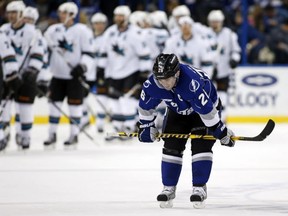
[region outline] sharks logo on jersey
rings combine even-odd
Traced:
[[[14,50],[17,55],[23,55],[22,46],[17,46],[14,42],[13,40],[11,43],[11,44]]]
[[[187,63],[188,64],[193,65],[193,59],[188,57],[186,53],[182,54],[184,55],[180,55],[180,59],[183,63]]]
[[[65,37],[61,40],[58,40],[58,46],[66,51],[73,52],[73,43],[71,43],[69,44]]]
[[[119,55],[125,56],[123,55],[125,55],[124,50],[122,47],[121,49],[117,43],[112,45],[112,50]]]

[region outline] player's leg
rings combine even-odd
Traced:
[[[44,146],[52,146],[56,143],[57,139],[57,138],[56,134],[61,115],[61,112],[58,110],[62,108],[63,101],[66,95],[66,92],[67,80],[63,80],[55,78],[52,78],[49,88],[50,93],[49,98],[50,100],[48,105],[49,107],[49,122],[48,137],[44,142]]]
[[[164,188],[162,192],[158,195],[157,200],[161,202],[160,207],[172,207],[172,203],[167,201],[173,200],[175,197],[175,192],[182,168],[182,162],[183,152],[185,149],[185,145],[188,139],[182,139],[168,138],[164,140],[164,147],[162,153],[161,171],[162,177],[162,181]],[[186,116],[182,116],[168,109],[165,118],[163,130],[164,133],[189,133],[191,128],[190,128],[185,119]]]
[[[79,143],[78,142],[78,135],[80,131],[79,127],[83,109],[82,109],[84,94],[84,90],[78,79],[73,79],[68,81],[67,92],[67,99],[70,116],[71,119],[73,119],[73,122],[70,122],[70,135],[68,139],[63,144],[67,146],[71,145]]]
[[[4,150],[5,149],[7,145],[7,141],[4,136],[3,126],[2,117],[2,110],[1,101],[2,97],[3,85],[3,79],[2,72],[0,69],[0,114],[1,112],[0,117],[0,151]]]
[[[134,99],[139,95],[135,95],[135,97],[126,97],[124,96],[119,98],[119,104],[121,108],[124,120],[123,125],[123,131],[128,132],[134,132],[136,129],[136,121],[137,109],[139,98],[139,96],[137,101]],[[132,74],[124,79],[123,80],[123,87],[122,91],[124,95],[126,93],[138,82],[139,72],[135,72],[137,73]]]
[[[107,111],[110,112],[110,98],[108,95],[108,89],[110,81],[110,79],[106,79],[105,82],[99,84],[97,81],[97,91],[96,106],[95,104],[97,114],[96,121],[96,127],[98,132],[100,133],[104,132],[104,125],[106,117],[106,113]],[[106,109],[106,112],[103,107],[104,105]]]
[[[20,112],[19,109],[19,104],[17,103],[15,103],[15,128],[16,132],[15,136],[16,144],[19,145],[21,141],[21,126],[19,112]]]
[[[221,120],[224,122],[226,122],[227,117],[228,99],[228,95],[229,81],[229,77],[223,77],[225,78],[216,79],[217,88],[218,94],[221,100],[222,104]]]
[[[206,184],[209,179],[212,167],[213,156],[212,147],[216,140],[191,139],[192,161],[192,182],[193,186],[192,193],[190,200],[193,204],[195,208],[204,208],[204,201],[207,197],[207,189]],[[195,129],[193,132],[193,134],[207,135],[208,131],[197,113],[191,116],[190,121],[193,122],[193,126]]]
[[[21,139],[19,145],[22,149],[27,149],[30,147],[31,133],[34,118],[33,107],[34,102],[36,94],[37,94],[36,89],[36,81],[30,80],[32,81],[24,81],[19,90],[15,96],[15,101],[18,105],[19,109],[19,115],[21,127],[20,136],[21,134]]]
[[[110,104],[111,116],[112,131],[115,132],[117,132],[122,131],[124,120],[123,111],[122,113],[122,108],[119,103],[120,94],[122,89],[123,89],[123,79],[119,80],[111,79],[110,82],[110,90],[113,89],[113,91],[109,91]],[[111,137],[106,137],[105,140],[108,141],[109,141],[116,139]]]
[[[80,126],[81,130],[82,130],[89,126],[90,125],[89,110],[89,104],[88,97],[90,92],[85,89],[83,90],[84,94],[82,109],[82,116],[80,122]],[[87,81],[86,83],[89,85],[90,89],[94,86],[95,82]]]

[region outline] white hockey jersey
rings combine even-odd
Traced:
[[[104,32],[103,34],[96,36],[93,39],[93,45],[94,59],[93,64],[91,64],[88,68],[87,73],[85,73],[86,80],[89,81],[95,81],[96,79],[96,70],[99,60],[101,57],[100,53],[101,47],[104,43]]]
[[[84,64],[88,69],[89,65],[93,64],[94,57],[93,52],[93,34],[91,30],[85,25],[80,23],[75,24],[68,28],[67,28],[61,23],[52,25],[48,28],[44,34],[51,52],[50,59],[50,69],[54,77],[62,79],[72,79],[70,73],[73,68],[79,64]]]
[[[4,32],[0,31],[0,59],[1,65],[3,72],[4,80],[13,72],[18,72],[19,68],[16,58],[16,54],[11,44],[11,42]]]
[[[16,54],[16,58],[19,65],[19,69],[21,74],[28,67],[32,67],[40,71],[43,65],[43,61],[44,49],[41,32],[36,29],[34,25],[28,24],[24,24],[20,27],[18,29],[14,29],[10,24],[4,24],[1,28],[6,34],[10,38],[12,47],[13,47]]]
[[[236,33],[235,33],[230,29],[226,27],[223,27],[221,31],[219,33],[215,33],[212,29],[210,29],[211,33],[211,35],[215,38],[217,45],[215,48],[214,53],[214,58],[216,62],[217,72],[217,78],[223,78],[229,76],[229,75],[232,71],[229,62],[232,59],[238,62],[240,61],[241,55],[240,57],[241,49],[238,43],[238,37]]]
[[[150,54],[150,50],[145,42],[145,38],[139,29],[133,25],[129,25],[127,30],[123,32],[119,32],[117,25],[113,25],[108,28],[104,34],[104,45],[102,46],[101,53],[102,58],[99,61],[99,67],[105,68],[105,77],[110,77],[114,79],[122,79],[138,71],[151,71]]]
[[[210,45],[205,41],[207,40],[198,35],[192,35],[191,39],[185,40],[184,40],[180,34],[177,34],[169,38],[166,42],[164,50],[164,53],[174,53],[178,57],[180,62],[186,64],[202,69],[208,74],[209,78],[212,74],[213,70],[213,56],[212,54]]]
[[[150,56],[153,61],[164,49],[166,40],[169,38],[169,33],[167,30],[158,28],[148,28],[143,30],[146,31],[146,41],[151,52],[151,54]]]

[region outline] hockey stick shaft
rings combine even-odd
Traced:
[[[274,121],[270,119],[264,128],[261,133],[254,137],[236,136],[232,136],[231,139],[235,141],[262,141],[269,135],[270,135],[273,130],[275,126],[275,122]],[[200,139],[211,140],[215,140],[217,139],[213,136],[211,135],[207,135],[187,134],[182,134],[164,133],[160,133],[155,137],[158,138],[169,138],[186,139],[190,138],[191,139]],[[131,133],[119,132],[117,133],[106,134],[109,136],[124,137],[138,137],[139,134],[137,133]]]

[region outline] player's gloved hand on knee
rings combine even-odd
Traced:
[[[38,70],[32,67],[28,67],[24,72],[22,75],[22,78],[23,82],[27,83],[32,84],[36,83],[36,79],[39,72]]]
[[[38,97],[40,98],[45,95],[47,95],[49,87],[48,89],[48,85],[49,85],[48,81],[43,80],[39,80],[37,83],[37,88],[39,89],[38,93]]]
[[[227,146],[229,147],[233,147],[235,145],[235,141],[231,139],[232,135],[233,137],[234,135],[233,131],[227,128],[225,124],[221,121],[220,120],[217,124],[212,127],[212,132],[214,137],[220,140],[221,145]]]
[[[22,82],[18,75],[17,71],[15,71],[10,74],[6,76],[6,80],[5,80],[8,87],[9,88],[14,92],[17,92],[21,86],[22,84]]]
[[[157,139],[156,137],[159,132],[158,131],[155,126],[155,125],[154,121],[151,121],[141,120],[137,123],[138,129],[138,138],[140,142],[153,142]]]
[[[73,68],[70,74],[71,74],[72,77],[75,78],[83,77],[85,72],[87,71],[87,70],[86,66],[79,64]]]

